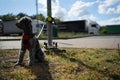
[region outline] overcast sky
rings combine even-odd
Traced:
[[[55,17],[60,18],[65,21],[74,20],[88,19],[96,21],[101,25],[118,24],[120,24],[120,0],[51,0],[52,2],[52,16]],[[21,12],[25,13],[29,15],[31,15],[36,14],[35,5],[35,0],[0,0],[0,15],[3,15],[9,13],[17,14]],[[45,17],[47,13],[46,9],[46,5],[47,7],[46,2],[48,0],[38,0],[39,13],[42,13]]]

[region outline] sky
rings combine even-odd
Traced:
[[[51,0],[52,6],[52,16],[55,17],[59,18],[64,21],[76,20],[80,20],[84,19],[96,21],[98,24],[103,25],[120,24],[120,0]],[[21,12],[31,16],[32,15],[36,14],[36,0],[0,0],[0,15],[2,15],[6,14],[11,13],[15,15]],[[46,18],[47,16],[47,0],[37,0],[38,2],[38,13],[42,13]]]

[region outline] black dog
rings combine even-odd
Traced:
[[[18,21],[16,24],[17,27],[23,30],[22,42],[21,43],[21,48],[19,56],[19,59],[16,65],[21,65],[23,61],[24,55],[27,49],[29,50],[29,66],[33,65],[37,59],[38,62],[43,62],[44,61],[44,57],[45,57],[44,53],[41,49],[37,38],[35,36],[32,31],[32,22],[31,18],[27,17],[23,17],[19,20]]]

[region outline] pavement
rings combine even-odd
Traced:
[[[20,40],[21,38],[22,37],[10,36],[0,36],[0,41],[9,41],[16,40]]]
[[[120,36],[93,36],[91,37],[76,38],[72,39],[57,39],[53,40],[53,42],[57,42],[58,43],[58,47],[67,48],[97,48],[112,49],[118,49],[120,46]],[[20,46],[21,42],[20,41],[21,37],[0,37],[0,48],[3,49],[20,49],[21,45]],[[42,43],[47,42],[47,40],[39,40],[40,44],[44,44]]]

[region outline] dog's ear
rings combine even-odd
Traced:
[[[19,23],[18,20],[15,25],[19,28],[22,29],[22,27]]]
[[[25,17],[24,20],[24,22],[29,23],[33,22],[32,21],[29,17]]]

